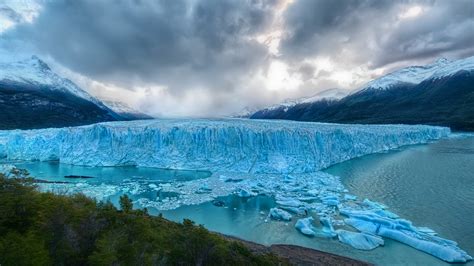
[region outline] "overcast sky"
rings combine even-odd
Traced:
[[[71,79],[96,97],[121,100],[140,110],[156,116],[222,116],[237,112],[246,107],[259,107],[280,102],[285,99],[312,95],[328,88],[355,89],[372,79],[399,67],[429,63],[440,57],[455,59],[474,55],[474,0],[406,1],[372,0],[178,0],[124,0],[120,1],[74,0],[0,0],[0,50],[16,56],[36,54],[62,75]]]

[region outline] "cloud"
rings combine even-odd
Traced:
[[[132,101],[136,107],[153,114],[168,116],[212,116],[228,114],[247,106],[252,107],[275,103],[284,99],[311,95],[319,91],[335,87],[354,89],[371,79],[397,67],[428,62],[442,56],[457,58],[474,54],[474,8],[470,0],[439,1],[435,0],[410,0],[400,1],[378,0],[185,0],[164,1],[127,0],[115,1],[71,0],[41,1],[41,7],[28,8],[24,13],[31,19],[21,19],[4,6],[0,13],[16,24],[1,34],[1,46],[19,50],[23,48],[47,58],[67,75],[100,97],[109,96]]]
[[[335,61],[340,61],[354,65],[367,64],[372,68],[377,68],[399,61],[406,60],[431,59],[447,52],[454,56],[474,46],[474,7],[470,0],[440,1],[383,1],[351,0],[345,1],[301,0],[296,2],[285,12],[287,33],[282,42],[282,51],[289,59],[298,60],[313,55],[319,55],[323,54],[330,57]]]
[[[199,86],[208,86],[210,77],[229,76],[225,71],[234,72],[237,76],[266,56],[266,49],[256,42],[249,39],[251,35],[263,28],[271,17],[271,5],[258,1],[186,1],[182,0],[168,1],[102,1],[83,0],[79,1],[50,1],[43,7],[43,11],[33,24],[24,25],[18,29],[17,36],[34,41],[41,52],[50,55],[58,61],[75,71],[82,73],[91,77],[128,85],[139,82],[147,83],[156,82],[172,85],[178,90],[182,87],[188,87],[192,84]]]

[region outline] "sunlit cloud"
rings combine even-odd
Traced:
[[[301,79],[301,75],[298,73],[291,73],[290,69],[289,69],[288,65],[283,62],[277,60],[273,60],[270,64],[269,68],[267,72],[265,82],[266,80],[266,88],[270,90],[293,90],[298,88],[302,83]]]
[[[423,12],[423,8],[420,6],[413,6],[406,9],[401,13],[399,14],[399,18],[402,19],[407,19],[414,18],[420,16]]]

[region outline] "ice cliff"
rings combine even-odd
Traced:
[[[447,128],[417,125],[413,126],[401,125],[350,125],[277,121],[249,120],[242,119],[182,120],[160,120],[104,123],[80,127],[21,131],[0,131],[0,157],[12,160],[58,160],[63,163],[88,166],[116,166],[127,165],[179,169],[198,169],[247,173],[298,173],[313,172],[343,161],[364,155],[388,150],[405,145],[424,143],[447,136],[451,131]]]

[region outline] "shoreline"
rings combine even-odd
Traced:
[[[292,265],[343,265],[364,266],[373,265],[373,264],[355,259],[318,250],[295,245],[281,244],[275,244],[268,246],[245,240],[240,238],[219,233],[214,231],[212,232],[219,235],[227,240],[239,242],[249,249],[252,253],[258,255],[271,253],[280,258],[287,260]]]

